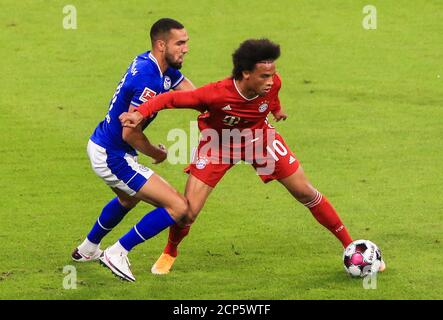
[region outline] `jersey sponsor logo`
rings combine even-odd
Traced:
[[[156,92],[147,87],[146,86],[140,97],[139,96],[139,100],[145,102],[152,98],[156,95]]]
[[[289,163],[290,164],[294,163],[296,160],[293,156],[290,156]]]
[[[240,117],[227,115],[223,120],[224,123],[229,126],[234,126],[239,123],[241,119]]]
[[[230,105],[228,105],[224,107],[221,109],[224,111],[231,111],[232,110]]]
[[[166,76],[164,78],[164,82],[163,87],[164,85],[164,90],[169,90],[171,87],[171,82],[172,84],[170,77]]]
[[[196,168],[200,170],[201,170],[205,168],[208,162],[209,161],[205,158],[199,158],[196,162]]]
[[[258,109],[258,111],[262,113],[266,111],[268,108],[268,104],[266,103],[264,103],[260,105]]]

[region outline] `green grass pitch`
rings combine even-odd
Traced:
[[[0,58],[1,64],[0,107],[0,299],[443,299],[443,41],[443,4],[440,0],[308,1],[213,1],[200,0],[166,1],[21,1],[3,0],[0,12]],[[70,260],[70,252],[84,238],[104,205],[113,195],[90,168],[86,152],[86,143],[96,124],[103,119],[117,84],[132,59],[149,48],[148,33],[151,23],[166,15],[184,23],[192,40],[183,71],[197,86],[228,76],[231,70],[231,54],[242,40],[252,37],[268,37],[281,45],[282,55],[276,64],[284,83],[279,97],[290,118],[276,127],[297,155],[312,183],[330,199],[355,239],[370,239],[381,247],[387,263],[387,272],[378,276],[376,290],[364,290],[361,280],[348,279],[342,267],[342,249],[338,241],[317,223],[306,209],[289,196],[279,183],[262,184],[251,168],[242,164],[231,170],[214,191],[188,237],[184,240],[173,273],[162,277],[152,275],[149,270],[166,243],[166,231],[137,248],[130,255],[137,282],[132,284],[119,281],[96,263],[76,264]],[[163,111],[145,133],[155,142],[168,144],[166,136],[171,127],[187,129],[195,111]],[[151,208],[141,203],[103,242],[103,247],[112,244]],[[182,166],[165,163],[153,168],[182,193],[186,179]],[[73,4],[77,10],[77,30],[63,29],[63,6]],[[377,10],[377,30],[363,29],[363,6],[373,4]],[[77,289],[63,289],[64,267],[76,266]],[[141,156],[141,162],[150,166],[150,159]]]

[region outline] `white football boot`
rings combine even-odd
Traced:
[[[99,260],[102,265],[110,269],[112,273],[124,280],[131,282],[135,282],[135,278],[130,269],[130,263],[127,255],[122,252],[118,254],[112,254],[109,249],[104,250],[102,255],[100,256]]]
[[[88,250],[84,246],[80,245],[79,247],[75,248],[71,255],[72,259],[73,260],[77,262],[87,262],[94,261],[98,260],[103,251],[104,250],[101,250],[99,245],[96,245],[94,249]]]

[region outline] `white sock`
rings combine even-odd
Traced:
[[[78,247],[79,251],[80,251],[87,254],[91,254],[95,252],[98,249],[99,245],[100,244],[97,244],[93,243],[86,238],[80,246]]]
[[[116,255],[128,255],[128,251],[121,245],[119,241],[118,241],[108,249],[109,254]]]

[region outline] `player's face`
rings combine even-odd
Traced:
[[[184,56],[188,51],[188,44],[189,38],[187,33],[185,29],[171,29],[168,38],[166,42],[165,59],[168,65],[176,69],[180,69],[184,60]]]
[[[248,85],[248,89],[253,92],[257,95],[262,96],[266,95],[271,89],[273,84],[273,77],[276,72],[275,63],[270,61],[271,62],[257,63],[253,71],[248,72],[244,74],[244,79],[247,80]]]

